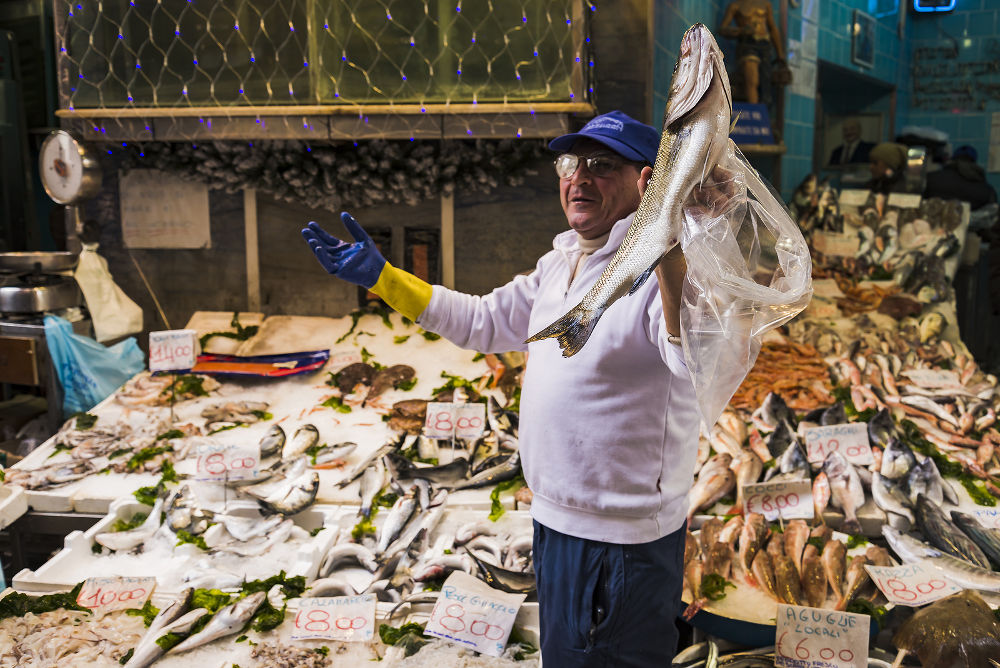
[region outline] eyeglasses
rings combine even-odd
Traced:
[[[580,156],[570,153],[565,153],[557,157],[554,162],[555,171],[561,179],[569,179],[575,174],[581,161],[584,161],[589,172],[593,175],[599,177],[606,177],[618,170],[626,161],[610,154],[599,154],[591,156]]]

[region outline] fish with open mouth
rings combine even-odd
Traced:
[[[584,346],[602,315],[618,299],[634,292],[646,281],[662,257],[679,242],[684,205],[693,191],[714,169],[727,146],[732,105],[732,97],[722,52],[708,28],[699,23],[688,29],[682,39],[665,110],[662,133],[652,177],[621,245],[596,283],[577,306],[555,322],[529,338],[527,343],[556,337],[565,357],[572,356]]]

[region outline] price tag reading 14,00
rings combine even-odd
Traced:
[[[124,609],[141,608],[149,598],[156,584],[156,577],[92,577],[85,581],[77,598],[79,604],[98,613],[104,613]]]
[[[781,604],[777,605],[774,666],[786,668],[867,668],[870,619],[867,615]]]
[[[256,478],[260,455],[260,444],[227,444],[203,443],[196,449],[196,470],[195,479],[199,481],[232,481]]]

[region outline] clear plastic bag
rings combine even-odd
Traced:
[[[145,367],[144,356],[134,337],[130,337],[110,347],[106,347],[92,339],[74,333],[71,322],[57,316],[45,315],[44,321],[46,342],[63,391],[63,412],[65,416],[88,410],[108,396],[126,381]]]
[[[730,140],[724,155],[702,189],[697,189],[685,208],[685,218],[680,241],[687,263],[687,275],[682,293],[681,328],[684,355],[692,377],[702,419],[707,427],[713,425],[756,361],[764,334],[793,318],[807,306],[812,295],[811,258],[805,239],[779,198]]]

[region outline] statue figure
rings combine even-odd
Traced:
[[[769,0],[733,0],[726,8],[719,31],[722,36],[737,40],[736,56],[742,83],[742,91],[737,93],[737,98],[752,103],[761,103],[770,106],[772,101],[771,89],[772,83],[786,84],[790,82],[790,72],[785,62],[785,53],[781,37],[773,17],[772,7]],[[776,60],[779,68],[772,74],[772,62]]]

